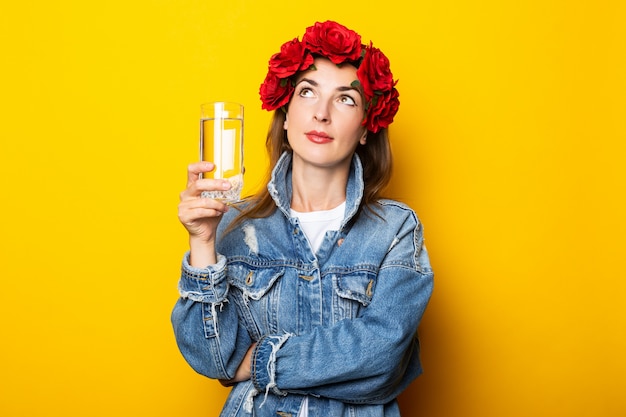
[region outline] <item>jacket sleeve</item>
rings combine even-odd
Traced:
[[[433,274],[423,242],[421,227],[414,213],[404,221],[379,271],[375,292],[368,307],[364,308],[362,314],[354,319],[340,321],[328,327],[317,327],[308,333],[296,335],[265,335],[258,343],[253,354],[252,381],[259,392],[272,392],[278,395],[295,392],[336,399],[346,403],[383,404],[395,398],[416,377],[421,373],[417,329],[431,295],[433,287]]]
[[[179,285],[180,297],[173,310],[171,319],[177,344],[182,355],[192,368],[197,372],[210,378],[227,380],[233,378],[238,367],[252,342],[247,332],[239,323],[236,305],[228,300],[229,286],[226,277],[226,258],[222,255],[218,255],[218,263],[205,269],[192,268],[188,263],[189,252],[184,257]]]

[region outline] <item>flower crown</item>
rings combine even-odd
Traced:
[[[397,81],[393,80],[388,58],[371,44],[367,45],[361,44],[361,38],[359,34],[333,21],[327,21],[322,23],[318,22],[307,28],[301,42],[296,38],[283,44],[279,53],[274,54],[270,59],[268,73],[259,90],[263,109],[270,111],[281,108],[289,102],[295,88],[295,81],[291,77],[298,72],[306,70],[312,67],[315,56],[322,56],[337,64],[350,63],[357,68],[357,79],[352,83],[353,87],[360,88],[365,98],[366,116],[362,124],[369,130],[375,133],[391,124],[399,106],[399,94],[395,87]]]

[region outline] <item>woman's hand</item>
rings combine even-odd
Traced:
[[[257,344],[258,343],[253,343],[249,348],[244,358],[239,366],[237,370],[234,378],[230,380],[218,380],[224,386],[231,386],[238,382],[246,381],[251,378],[251,370],[252,354]]]
[[[189,165],[188,170],[187,188],[180,195],[180,202],[178,206],[178,218],[188,232],[191,252],[190,264],[195,267],[204,268],[209,265],[217,262],[217,256],[215,250],[215,236],[218,225],[224,213],[228,211],[228,206],[221,201],[201,197],[202,191],[228,190],[231,186],[228,180],[214,179],[200,179],[198,174],[208,172],[214,169],[214,164],[209,162],[200,162]]]

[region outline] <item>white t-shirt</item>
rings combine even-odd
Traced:
[[[314,252],[317,252],[322,243],[327,231],[334,230],[338,230],[345,215],[345,201],[335,208],[330,210],[307,212],[302,213],[291,209],[291,215],[299,219],[302,228]],[[305,397],[301,408],[298,417],[308,417],[308,397]]]
[[[326,232],[330,230],[338,230],[345,215],[345,201],[338,206],[330,210],[307,212],[297,212],[291,208],[291,215],[299,219],[301,226],[314,252],[317,252],[323,241]]]

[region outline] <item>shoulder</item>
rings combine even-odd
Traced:
[[[415,214],[414,210],[411,207],[404,203],[396,200],[388,199],[381,199],[377,201],[379,205],[386,208],[390,210],[398,210],[403,212],[407,212]]]
[[[404,252],[401,250],[397,253],[411,253],[411,258],[413,263],[413,267],[424,273],[432,273],[432,269],[430,265],[429,255],[426,249],[423,226],[417,214],[411,207],[404,203],[395,200],[385,199],[379,200],[379,205],[383,208],[385,221],[390,223],[395,231],[396,246],[400,249],[404,248]],[[393,264],[402,265],[405,258],[394,258],[394,256],[389,256],[389,265]]]
[[[364,207],[359,214],[356,221],[353,226],[358,230],[362,229],[369,232],[370,235],[373,230],[378,230],[378,233],[383,233],[397,236],[406,236],[414,233],[419,238],[422,234],[422,225],[418,216],[414,210],[406,204],[397,200],[385,199],[380,199],[374,204]]]
[[[407,204],[396,200],[388,199],[379,199],[375,205],[368,207],[365,211],[369,212],[369,217],[378,217],[382,222],[389,223],[407,222],[412,223],[416,226],[420,226],[420,221],[416,212]]]
[[[380,199],[374,206],[365,210],[360,217],[365,217],[366,227],[381,227],[399,236],[404,236],[408,238],[411,234],[418,245],[423,238],[423,226],[417,213],[408,205],[400,201],[389,199]]]

